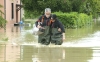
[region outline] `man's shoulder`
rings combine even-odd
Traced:
[[[44,15],[42,15],[38,18],[40,19],[44,18]]]
[[[59,19],[56,19],[56,22],[60,22]]]
[[[41,15],[40,18],[44,18],[45,16],[46,15]]]
[[[58,19],[56,19],[56,23],[63,23]]]

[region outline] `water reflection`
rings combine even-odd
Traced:
[[[18,46],[14,47],[16,46],[8,45],[1,44],[3,45],[1,45],[0,43],[0,62],[16,62],[19,58],[20,60],[20,47]]]
[[[0,62],[6,62],[6,53],[4,52],[6,52],[5,48],[6,50],[6,45],[0,45]]]
[[[44,47],[40,48],[36,48],[28,47],[31,49],[32,48],[31,52],[33,52],[33,55],[32,53],[30,57],[28,53],[28,56],[31,58],[32,55],[32,58],[37,58],[42,62],[74,62],[72,61],[77,62],[89,62],[87,60],[91,59],[93,51],[91,50],[93,49],[85,48],[64,48],[62,47],[58,48],[60,47],[50,48]],[[24,51],[28,51],[30,50],[26,50]],[[25,56],[23,56],[24,58],[25,60]],[[23,46],[26,47],[28,46]]]
[[[96,61],[100,59],[100,48],[92,48],[76,47],[67,47],[57,46],[53,47],[49,46],[44,46],[40,47],[25,45],[16,46],[6,45],[0,45],[0,62],[7,62],[5,61],[10,62],[97,62],[99,61]]]

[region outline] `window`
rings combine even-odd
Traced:
[[[14,19],[14,3],[11,3],[11,19]]]

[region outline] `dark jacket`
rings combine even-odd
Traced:
[[[38,25],[38,22],[42,22],[42,23],[39,24],[43,27],[44,26],[50,26],[52,28],[61,28],[62,33],[65,33],[65,30],[63,24],[57,19],[56,18],[54,23],[53,21],[50,25],[49,23],[51,18],[51,15],[48,19],[45,15],[41,15],[43,16],[40,16],[38,20],[35,22],[36,26]],[[43,18],[43,22],[42,21]]]
[[[51,27],[54,28],[61,28],[61,32],[64,33],[65,33],[65,30],[63,24],[57,19],[55,19],[55,22],[52,22]]]
[[[40,16],[39,19],[35,22],[36,28],[37,26],[39,21],[41,23],[39,24],[43,27],[44,26],[49,26],[48,23],[50,22],[51,16],[48,18],[44,15]],[[43,22],[42,20],[43,18]]]

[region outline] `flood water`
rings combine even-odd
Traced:
[[[11,26],[13,25],[9,26],[11,27],[7,26],[6,32],[1,32],[0,35],[0,62],[100,62],[99,60],[100,58],[100,22],[96,22],[96,23],[93,24],[95,25],[88,26],[83,28],[77,29],[66,29],[66,39],[62,45],[55,45],[51,44],[46,46],[47,45],[41,45],[37,43],[37,39],[38,37],[37,35],[33,35],[32,32],[32,27],[26,26]]]

